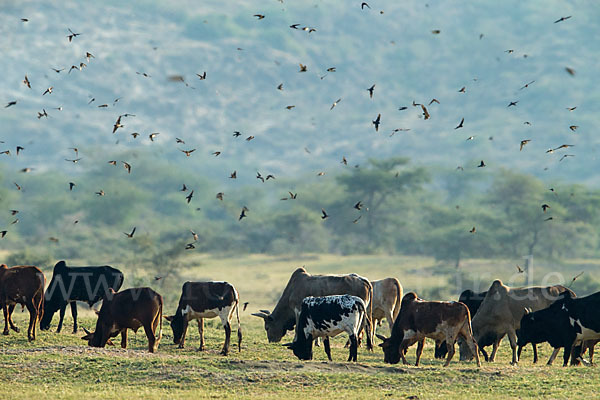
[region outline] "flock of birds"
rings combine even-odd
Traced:
[[[423,120],[430,120],[433,108],[442,104],[437,98],[433,98],[428,102],[421,103],[416,101],[400,107],[398,111],[406,111],[412,107],[418,109]],[[97,57],[87,50],[82,56],[81,60],[68,67],[50,68],[57,74],[83,71]],[[34,77],[25,72],[22,83],[25,90],[39,91],[41,97],[49,97],[54,95],[54,86],[39,88]],[[136,114],[124,113],[117,116],[112,126],[112,134],[116,135],[126,128],[128,119],[135,118]],[[196,148],[186,147],[186,142],[180,138],[175,138],[175,146],[186,157],[192,157],[197,150]],[[112,159],[106,162],[113,166],[122,166],[130,175],[133,167],[130,161]],[[78,40],[86,32],[74,32],[71,28],[66,28],[65,40],[72,43]],[[290,29],[306,31],[309,35],[317,32],[317,28],[296,23],[289,26]],[[66,162],[77,164],[81,159],[78,147],[70,147],[73,157],[64,158]],[[189,205],[194,195],[194,190],[187,187],[184,182],[180,190],[185,193],[185,200]],[[374,82],[370,87],[363,89],[370,100],[377,96],[377,86]],[[549,149],[545,153],[552,153],[573,148],[573,144],[561,144]],[[371,122],[375,132],[379,132],[383,117],[379,112]],[[277,178],[271,173],[264,175],[257,171],[255,178],[263,183]],[[240,131],[234,131],[232,136],[234,140],[252,141],[256,136],[249,135],[244,138]],[[242,206],[238,218],[239,222],[248,217],[250,211],[247,206]],[[154,142],[159,141],[161,132],[151,132],[146,134],[147,140]],[[182,82],[188,87],[192,87],[181,75],[169,76],[169,81]],[[185,249],[194,249],[199,236],[191,230],[193,241],[186,244]],[[459,116],[454,130],[460,130],[468,123],[463,116]],[[531,142],[532,138],[523,138],[516,146],[521,151]],[[531,80],[520,85],[519,91],[529,90],[537,81]],[[210,80],[210,73],[203,71],[196,74],[198,81]],[[281,197],[282,201],[297,199],[298,193],[289,192],[285,197]],[[18,107],[19,100],[15,99],[5,104],[4,109]],[[45,107],[36,114],[38,119],[50,117]],[[359,201],[352,207],[360,212],[363,208],[368,211],[368,206]],[[506,108],[516,108],[520,105],[520,100],[510,100]],[[20,145],[14,150],[17,158],[26,150],[25,146]],[[265,14],[257,13],[253,15],[259,22],[269,17]],[[466,85],[455,89],[459,94],[468,95]],[[409,131],[409,128],[397,128],[390,132],[390,137],[399,132]],[[572,16],[564,16],[554,21],[555,25],[569,20]],[[298,73],[304,73],[308,71],[307,65],[299,63]],[[123,232],[127,238],[133,238],[136,232],[136,226],[129,232]],[[371,6],[363,1],[360,5],[362,11],[369,12]],[[72,181],[67,183],[69,191],[76,190],[77,183]],[[100,188],[94,193],[98,196],[106,196],[110,194]],[[573,77],[577,72],[572,68],[566,66],[565,71]],[[216,200],[224,201],[225,192],[216,193]],[[339,98],[330,105],[331,111],[341,102],[343,98]],[[331,216],[321,207],[321,218],[326,219]],[[136,139],[143,135],[139,132],[130,132],[131,138]],[[151,74],[141,71],[135,73],[146,78],[151,78]],[[237,179],[237,170],[233,170],[228,177],[233,180]],[[11,156],[11,149],[0,151],[0,155]],[[576,154],[563,153],[559,162]],[[336,73],[336,67],[326,68],[326,74]],[[476,167],[483,168],[488,166],[483,158]],[[108,102],[96,106],[100,109],[109,107]],[[23,173],[32,172],[32,167],[19,170]],[[341,161],[342,165],[348,165],[348,161],[344,155]],[[276,88],[280,91],[284,91],[284,84],[280,83]],[[577,131],[578,125],[570,125],[569,130]],[[543,203],[542,207],[544,214],[550,206]],[[15,180],[14,185],[17,190],[22,190],[21,186]],[[21,18],[22,24],[30,23],[28,18]],[[294,104],[286,106],[287,111],[296,108]],[[213,151],[212,155],[219,157],[222,151]],[[120,97],[113,100],[113,107],[122,99]],[[441,31],[437,29],[430,32],[435,35],[439,35]],[[0,232],[2,238],[8,233],[8,229]],[[468,136],[465,141],[475,140],[475,136]],[[89,106],[97,100],[93,98],[87,102]],[[576,110],[577,106],[566,108],[571,112]],[[12,215],[18,214],[19,210],[11,210]],[[320,171],[316,176],[323,176],[326,172]],[[358,223],[362,215],[351,222]],[[62,112],[62,106],[53,109]],[[464,170],[464,166],[458,166],[457,170]],[[476,226],[469,231],[475,234]],[[515,51],[508,48],[507,54]],[[17,224],[17,219],[11,224]],[[524,124],[531,124],[528,120]]]

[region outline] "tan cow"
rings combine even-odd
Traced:
[[[373,288],[373,324],[375,329],[377,325],[381,325],[382,318],[385,318],[389,326],[390,332],[399,313],[403,294],[403,288],[399,281],[395,278],[385,278],[381,280],[371,281]]]
[[[472,321],[472,325],[475,339],[480,347],[492,344],[493,348],[489,361],[493,363],[500,342],[504,336],[508,335],[512,352],[512,365],[518,362],[516,329],[519,329],[521,319],[528,310],[535,311],[546,308],[556,300],[560,294],[566,291],[572,292],[567,288],[561,285],[541,287],[511,288],[505,285],[499,280],[495,280],[490,287],[487,294]]]
[[[311,296],[316,297],[347,294],[359,297],[364,301],[367,307],[367,348],[371,350],[373,346],[372,331],[372,305],[373,291],[371,283],[365,278],[356,274],[342,275],[311,275],[303,268],[299,268],[294,271],[277,304],[272,312],[265,310],[251,314],[263,319],[269,342],[279,342],[288,330],[293,330],[299,316],[304,298]]]

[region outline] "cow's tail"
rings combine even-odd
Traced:
[[[156,343],[156,347],[158,347],[158,344],[162,338],[162,330],[163,310],[163,300],[161,295],[159,298],[159,309],[158,316],[157,316],[159,319],[159,332]]]
[[[45,294],[44,289],[45,291],[45,277],[42,273],[41,280],[41,287],[39,290],[40,295],[40,299],[38,305],[38,316],[37,314],[38,319],[38,323],[42,323],[41,322],[44,312]]]
[[[236,305],[235,303],[236,314],[238,326],[237,334],[238,338],[238,351],[241,351],[242,335],[242,330],[240,320],[239,311],[240,305],[239,298],[240,297],[236,296]]]
[[[396,320],[400,311],[402,298],[402,287],[399,281],[397,279],[395,280],[396,286],[397,296],[392,316],[393,316],[394,321]]]
[[[367,281],[368,285],[368,306],[367,304],[368,309],[366,314],[367,332],[367,349],[373,352],[374,346],[374,325],[372,317],[373,301],[373,288],[370,282]]]

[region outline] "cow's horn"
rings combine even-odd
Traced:
[[[83,328],[84,332],[89,335],[90,334],[92,333],[84,327]]]
[[[532,312],[531,308],[526,307],[524,308],[525,312],[526,315],[531,313]]]
[[[265,319],[269,316],[268,315],[262,312],[258,312],[260,313],[252,313],[251,315]]]
[[[376,337],[385,342],[387,340],[389,340],[387,338],[380,334],[376,334]]]
[[[261,309],[260,311],[263,313],[267,315],[269,315],[272,313],[268,310]]]
[[[293,343],[294,342],[290,342],[288,343],[283,344],[281,345],[288,348],[292,347]]]

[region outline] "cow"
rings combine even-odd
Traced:
[[[365,302],[360,297],[349,295],[334,295],[321,297],[307,297],[302,301],[301,309],[296,326],[294,342],[286,345],[300,360],[312,360],[313,356],[312,349],[313,341],[320,337],[324,337],[324,349],[329,360],[332,361],[329,338],[344,332],[349,334],[350,347],[348,361],[357,361],[358,337],[366,322],[365,318],[366,308]]]
[[[86,303],[91,307],[96,303],[100,301],[110,288],[118,292],[123,282],[123,274],[117,269],[107,266],[72,267],[68,267],[64,261],[59,261],[54,267],[52,278],[45,294],[44,315],[40,322],[40,329],[49,330],[54,313],[59,310],[59,321],[56,333],[61,332],[66,308],[69,302],[73,319],[73,334],[78,330],[76,301],[81,301]]]
[[[33,341],[36,337],[36,324],[43,314],[45,277],[41,270],[34,266],[15,266],[9,269],[6,264],[0,264],[0,306],[2,307],[5,321],[5,325],[3,335],[9,335],[9,325],[15,332],[19,332],[19,328],[12,322],[12,314],[17,303],[27,307],[30,317],[28,331],[28,340]]]
[[[493,362],[500,342],[504,336],[508,335],[512,352],[512,359],[511,364],[518,364],[518,359],[516,330],[519,329],[521,319],[527,310],[536,311],[547,307],[555,301],[561,293],[566,292],[575,295],[571,290],[561,285],[539,287],[513,288],[507,287],[499,280],[495,280],[492,284],[472,321],[472,325],[475,339],[480,347],[492,344],[493,349],[488,361]]]
[[[399,281],[395,278],[387,278],[371,282],[373,289],[373,301],[372,314],[374,330],[375,332],[376,326],[380,325],[383,318],[387,320],[390,332],[391,332],[394,322],[400,310],[400,306],[403,293],[403,288]]]
[[[242,333],[239,315],[239,296],[234,286],[226,282],[184,282],[179,303],[175,315],[165,317],[170,323],[173,333],[174,343],[179,344],[179,348],[184,348],[186,334],[189,321],[194,319],[198,320],[198,328],[200,336],[200,351],[204,350],[204,336],[203,332],[204,318],[210,318],[219,317],[225,331],[225,342],[221,351],[221,355],[228,355],[231,333],[231,320],[235,310],[238,324],[238,348],[241,352]]]
[[[522,346],[530,342],[533,343],[548,342],[555,350],[547,364],[551,364],[560,347],[564,347],[563,360],[563,366],[567,365],[575,344],[583,342],[583,348],[590,348],[590,358],[593,363],[593,346],[600,336],[600,292],[580,298],[568,295],[562,296],[547,308],[526,314],[522,318],[520,322],[520,328],[517,332],[517,345]],[[572,356],[577,359],[583,351],[574,351]]]
[[[131,288],[118,293],[109,288],[109,292],[104,296],[94,332],[86,331],[86,335],[81,338],[87,340],[90,347],[105,347],[110,338],[115,337],[121,333],[121,347],[125,349],[127,345],[127,329],[132,329],[135,333],[142,326],[148,339],[148,348],[151,353],[156,351],[162,336],[162,320],[163,300],[162,296],[150,288],[144,287],[142,288]],[[160,323],[159,333],[156,337],[156,329]]]
[[[310,296],[318,297],[322,296],[347,294],[356,296],[362,299],[367,306],[366,328],[367,332],[367,346],[368,350],[373,350],[372,329],[372,307],[373,291],[371,283],[365,278],[355,274],[343,275],[311,275],[303,268],[299,268],[294,271],[273,311],[263,310],[252,315],[262,318],[269,342],[279,342],[286,332],[294,329],[302,306],[303,299]]]
[[[413,291],[403,296],[400,312],[394,324],[390,337],[386,338],[381,335],[376,335],[384,342],[379,345],[383,350],[385,363],[397,364],[402,357],[403,364],[407,364],[405,353],[408,347],[418,342],[415,367],[419,365],[426,337],[438,341],[445,340],[449,352],[444,366],[448,366],[455,353],[454,344],[458,337],[462,337],[468,344],[475,355],[477,365],[481,366],[475,341],[472,334],[470,313],[468,308],[463,303],[457,302],[449,302],[427,301],[419,298]]]

